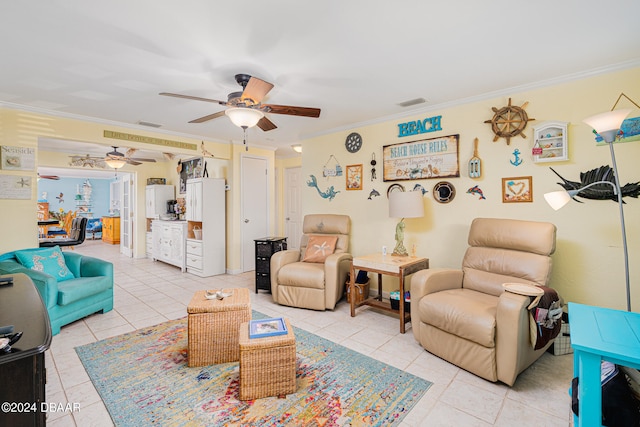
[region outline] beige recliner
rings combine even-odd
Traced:
[[[351,254],[347,253],[349,247],[350,217],[346,215],[326,214],[313,214],[304,216],[303,227],[303,235],[301,239],[300,249],[281,251],[272,255],[270,267],[271,281],[271,290],[274,301],[282,305],[318,310],[333,309],[338,301],[342,298],[346,280],[352,258]],[[311,262],[304,261],[306,255]],[[332,241],[336,248],[331,248]],[[321,260],[325,255],[327,259]]]
[[[417,272],[411,280],[411,317],[414,336],[427,351],[489,381],[500,381],[510,386],[514,384],[517,376],[543,354],[552,341],[539,350],[534,350],[531,342],[528,306],[531,302],[531,297],[505,291],[502,285],[506,283],[521,283],[539,286],[548,286],[552,264],[551,254],[555,251],[556,227],[551,223],[504,219],[477,218],[472,222],[468,238],[469,247],[464,255],[462,270],[444,269],[434,269]]]

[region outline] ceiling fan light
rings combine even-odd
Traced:
[[[239,107],[229,108],[230,109],[225,110],[225,115],[227,115],[234,125],[243,128],[249,128],[253,127],[264,117],[264,113],[259,110]]]
[[[126,160],[122,159],[111,158],[107,158],[106,160],[105,158],[105,163],[112,168],[117,169],[121,168],[126,165]]]

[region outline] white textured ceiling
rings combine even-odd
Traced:
[[[63,115],[80,116],[135,126],[140,121],[161,124],[164,131],[224,142],[241,142],[242,132],[224,116],[202,124],[191,124],[187,121],[224,109],[216,104],[158,96],[164,91],[225,100],[228,93],[241,89],[233,79],[236,73],[248,73],[276,85],[263,102],[323,109],[319,119],[269,114],[277,129],[266,133],[257,128],[249,129],[249,143],[277,147],[285,150],[300,139],[378,121],[497,95],[508,96],[509,91],[640,64],[640,0],[541,0],[534,2],[491,0],[320,1],[278,0],[267,1],[175,0],[41,0],[37,1],[3,1],[0,10],[0,104]],[[427,103],[403,109],[397,103],[422,97]]]

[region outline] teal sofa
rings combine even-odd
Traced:
[[[107,261],[70,252],[62,252],[66,266],[74,277],[59,281],[52,275],[23,266],[18,260],[13,251],[0,256],[0,274],[6,274],[25,273],[31,278],[38,290],[48,311],[53,335],[58,334],[63,326],[97,312],[106,313],[113,309],[113,287],[114,283],[113,264]],[[38,251],[38,247],[18,252]]]

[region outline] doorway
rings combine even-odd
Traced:
[[[288,249],[298,249],[302,231],[301,195],[301,167],[294,167],[284,169],[284,207],[285,229],[285,235],[287,238],[287,245]]]
[[[269,172],[267,166],[267,159],[263,157],[243,155],[241,159],[241,229],[242,251],[242,272],[255,270],[255,244],[254,240],[268,235],[269,190],[268,192]]]
[[[131,174],[123,174],[119,188],[120,202],[120,252],[126,256],[133,257],[133,213],[135,205],[135,177]]]

